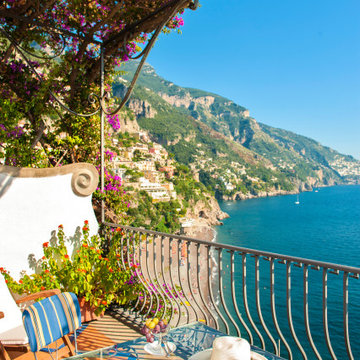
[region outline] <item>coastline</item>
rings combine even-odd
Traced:
[[[220,226],[224,224],[220,221],[230,216],[227,213],[221,210],[218,201],[216,201],[217,205],[213,211],[208,211],[206,218],[194,218],[194,214],[189,215],[193,222],[193,225],[183,229],[182,235],[201,240],[212,242],[216,242],[217,236],[216,226]],[[274,197],[279,196],[299,194],[303,192],[312,192],[316,188],[320,188],[340,186],[349,186],[355,184],[337,184],[325,185],[323,184],[310,189],[304,189],[296,191],[288,191],[280,190],[268,192],[261,192],[257,195],[247,194],[241,194],[244,196],[234,198],[235,195],[230,197],[226,197],[220,200],[222,201],[239,201],[263,198],[266,197]]]
[[[236,192],[235,194],[231,195],[224,195],[220,201],[240,201],[244,200],[262,198],[267,197],[271,197],[287,195],[300,194],[303,192],[311,192],[315,189],[332,187],[343,186],[353,186],[360,185],[360,183],[353,182],[355,183],[340,183],[322,184],[316,185],[314,184],[307,188],[304,184],[296,190],[289,191],[281,190],[265,191],[261,191],[256,195],[249,193],[244,194],[240,192]]]

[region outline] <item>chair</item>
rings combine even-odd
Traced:
[[[55,350],[47,346],[60,339],[62,339],[69,351],[68,355],[72,356],[76,354],[77,350],[76,337],[76,330],[81,327],[81,316],[79,303],[75,294],[68,292],[64,292],[39,301],[28,307],[23,312],[23,320],[26,332],[28,336],[30,348],[37,360],[37,353],[47,347],[50,354]],[[74,333],[75,349],[68,336],[69,333]]]
[[[9,355],[7,351],[24,352],[29,352],[29,341],[22,320],[22,313],[18,305],[22,303],[27,302],[57,294],[61,294],[59,289],[46,290],[26,296],[16,301],[15,301],[6,284],[4,277],[0,274],[0,310],[2,314],[0,317],[0,359],[5,360],[3,359],[9,360]]]

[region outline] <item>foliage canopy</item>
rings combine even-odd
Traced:
[[[4,154],[5,164],[20,166],[55,166],[61,163],[95,160],[99,136],[99,121],[97,116],[91,116],[99,107],[100,97],[99,86],[100,50],[104,51],[105,82],[109,92],[112,72],[114,68],[139,53],[153,34],[165,25],[164,32],[179,28],[184,22],[177,14],[193,4],[190,0],[123,0],[92,0],[87,2],[76,0],[6,0],[0,2],[0,92],[1,96],[0,107],[3,116],[0,122],[0,149]],[[68,112],[55,101],[55,97],[75,112],[90,115],[86,117],[76,116]],[[105,106],[111,109],[111,102]]]

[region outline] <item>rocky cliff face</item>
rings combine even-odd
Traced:
[[[128,103],[128,107],[132,110],[138,120],[139,117],[152,118],[154,118],[157,114],[156,110],[152,108],[150,104],[146,101],[141,100],[137,99],[130,99]]]
[[[129,117],[123,116],[119,116],[120,126],[120,131],[123,132],[128,132],[129,134],[138,133],[141,131],[136,119],[130,119]]]
[[[186,217],[193,219],[199,222],[203,225],[211,226],[212,225],[221,225],[221,220],[222,220],[228,217],[228,214],[222,211],[216,199],[212,197],[213,198],[209,198],[207,202],[199,201],[195,203],[189,204],[191,205],[188,209],[187,214],[186,212]]]
[[[158,95],[159,95],[168,103],[174,106],[178,107],[182,107],[194,109],[199,105],[201,105],[208,108],[214,103],[215,99],[215,98],[211,96],[206,96],[197,98],[191,97],[190,93],[186,92],[185,95],[169,95],[165,93],[159,92]]]

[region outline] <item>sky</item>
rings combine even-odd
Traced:
[[[184,23],[181,36],[175,33],[161,35],[147,59],[160,76],[181,86],[197,88],[224,96],[249,109],[251,115],[259,122],[275,127],[286,129],[311,138],[342,153],[351,155],[360,160],[360,0],[304,0],[300,1],[278,0],[202,0],[200,8],[195,11],[185,10]]]

